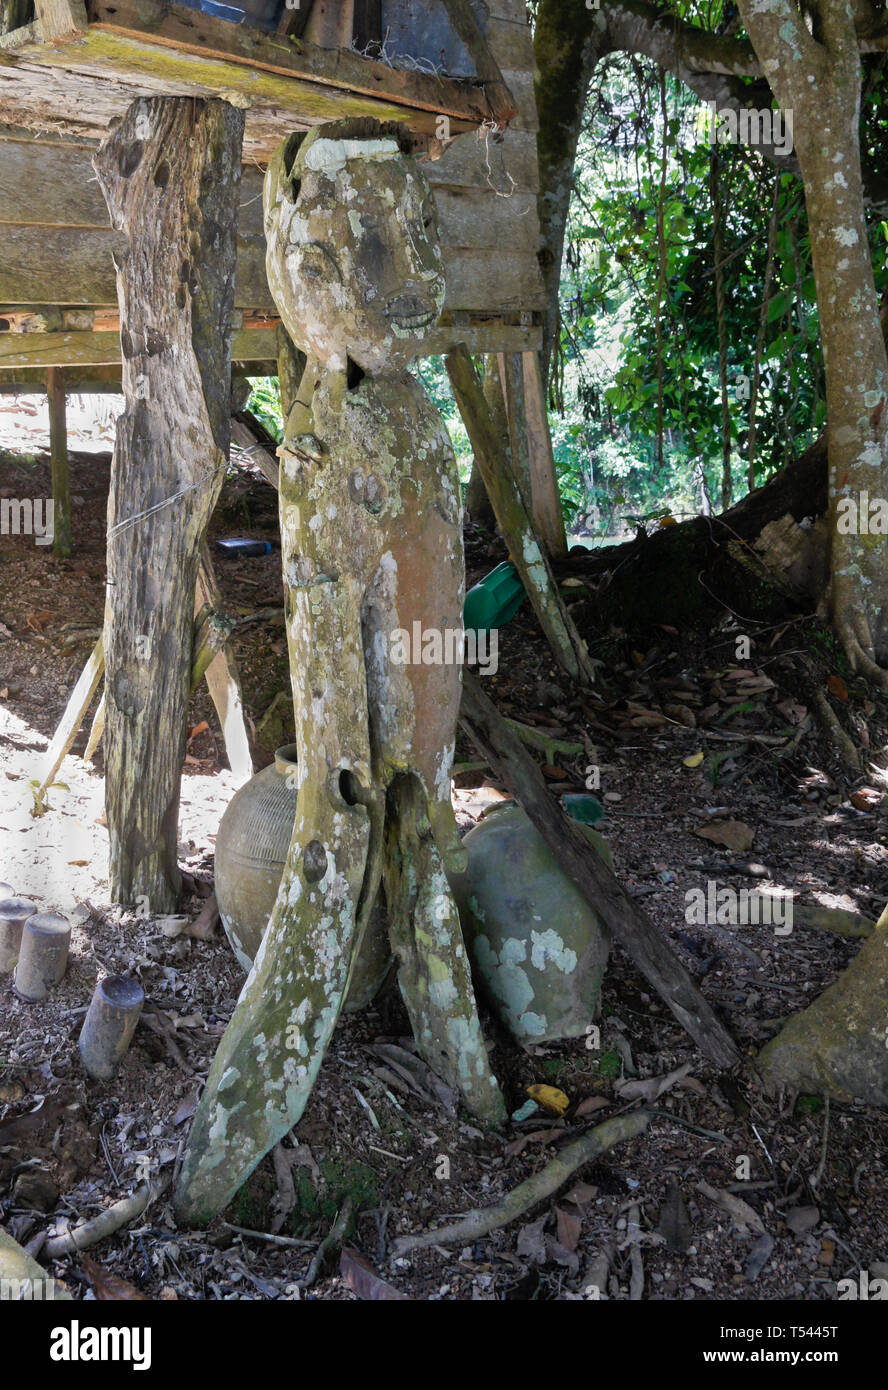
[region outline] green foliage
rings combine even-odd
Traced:
[[[252,389],[246,408],[254,415],[279,444],[283,440],[283,418],[282,414],[279,382],[276,377],[249,378]]]
[[[722,433],[710,178],[712,152],[704,107],[678,83],[666,78],[666,124],[661,120],[659,74],[649,61],[617,55],[598,66],[579,149],[562,272],[560,366],[552,384],[559,411],[552,433],[567,516],[601,535],[615,534],[621,521],[670,514],[677,517],[700,512],[703,483],[718,511]],[[772,201],[776,197],[776,236],[759,371],[755,455],[757,485],[815,438],[825,420],[825,407],[816,300],[800,181],[776,174],[756,153],[743,146],[717,146],[722,219],[728,394],[734,496],[745,492],[751,385],[761,320],[768,251],[767,225]]]

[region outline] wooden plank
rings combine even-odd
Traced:
[[[491,18],[503,19],[518,23],[527,23],[527,8],[525,0],[485,0],[488,13]],[[577,0],[578,6],[583,0]]]
[[[107,390],[119,387],[120,343],[118,332],[70,332],[26,334],[0,333],[0,383],[22,382],[34,385],[35,389],[45,390],[44,374],[46,367],[57,366],[81,370],[86,381],[108,382]],[[532,351],[541,347],[541,328],[536,325],[516,325],[493,322],[444,326],[431,331],[424,344],[424,356],[443,354],[459,343],[465,343],[472,353]],[[234,334],[232,342],[232,361],[242,363],[255,362],[261,364],[262,370],[256,370],[255,375],[275,375],[276,329],[272,326],[262,330],[249,330]],[[75,376],[70,376],[69,393],[76,394]]]
[[[109,228],[110,224],[106,206],[96,181],[91,158],[96,147],[85,143],[62,145],[41,140],[4,137],[0,132],[0,222]],[[244,167],[239,194],[238,235],[263,237],[262,196],[263,172],[255,167]]]
[[[35,801],[42,803],[45,791],[52,783],[64,759],[71,747],[104,672],[104,639],[100,637],[72,692],[62,718],[44,757],[41,768],[39,790],[35,792]]]
[[[98,367],[120,365],[120,334],[109,332],[65,332],[26,335],[0,334],[0,369],[9,372],[19,368],[62,366]],[[273,329],[252,330],[233,335],[232,358],[239,361],[270,360],[275,357],[275,333]]]
[[[87,29],[87,15],[84,0],[35,0],[36,16],[43,42],[70,41],[75,39]]]
[[[502,73],[518,109],[518,114],[510,123],[510,128],[519,131],[537,131],[539,127],[534,86],[534,73],[525,69],[507,69]]]
[[[433,187],[440,185],[480,187],[504,193],[514,190],[538,191],[539,181],[536,136],[531,132],[518,132],[511,129],[499,135],[488,130],[458,135],[437,160],[426,159],[422,161],[423,170]]]
[[[342,48],[322,48],[303,39],[289,46],[247,25],[237,25],[197,11],[152,0],[89,0],[90,25],[84,46],[77,51],[81,63],[85,54],[117,53],[126,61],[127,43],[134,49],[147,42],[153,47],[155,64],[161,68],[178,55],[197,55],[204,61],[212,58],[229,67],[229,88],[248,91],[243,70],[302,79],[355,94],[383,99],[408,108],[446,114],[473,124],[493,112],[483,88],[476,82],[429,75],[412,69],[397,69]],[[107,49],[103,41],[113,37],[119,41],[117,48]]]
[[[489,18],[487,28],[487,40],[502,72],[511,69],[521,69],[533,72],[535,65],[532,31],[526,23],[494,18]]]
[[[445,247],[456,246],[461,250],[503,249],[536,252],[541,247],[536,195],[528,191],[516,191],[510,198],[497,198],[491,190],[437,186],[435,190],[435,200],[439,216],[439,225]]]
[[[0,222],[0,301],[37,304],[117,305],[117,291],[113,254],[124,246],[121,234],[109,227],[93,228],[34,225],[23,226]],[[274,310],[265,275],[264,239],[239,237],[235,303],[238,308]]]
[[[117,301],[116,277],[112,259],[113,250],[123,246],[119,232],[107,229],[28,226],[0,222],[0,302],[24,304],[73,304],[115,306]],[[444,247],[446,286],[445,308],[449,311],[463,310],[492,316],[542,308],[545,299],[536,251],[507,244],[490,249]],[[266,282],[264,240],[239,238],[235,302],[238,308],[277,313]]]

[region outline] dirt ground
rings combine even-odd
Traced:
[[[585,1300],[594,1284],[610,1300],[835,1300],[841,1279],[888,1275],[888,1115],[858,1104],[828,1108],[815,1097],[766,1098],[749,1075],[718,1075],[617,949],[605,977],[598,1049],[579,1041],[520,1051],[486,1018],[495,1068],[514,1112],[540,1082],[567,1096],[566,1113],[537,1111],[498,1136],[479,1132],[416,1057],[395,988],[342,1022],[303,1120],[207,1232],[176,1230],[166,1190],[134,1221],[87,1252],[53,1261],[50,1269],[78,1297],[205,1299]],[[555,793],[598,783],[616,867],[750,1058],[781,1023],[834,981],[859,944],[798,920],[784,937],[768,925],[721,929],[687,922],[687,892],[708,884],[791,893],[800,907],[838,906],[875,919],[888,898],[888,849],[881,768],[885,713],[870,692],[834,676],[829,697],[868,731],[874,766],[855,784],[843,781],[791,678],[800,630],[758,632],[748,661],[736,660],[736,619],[700,640],[671,629],[635,635],[596,628],[585,584],[568,578],[565,591],[600,666],[595,694],[577,694],[555,670],[526,606],[501,634],[498,673],[485,681],[502,711],[567,746],[540,755]],[[34,817],[31,781],[102,622],[108,457],[101,437],[71,459],[75,557],[60,562],[30,537],[0,536],[0,880],[74,923],[68,974],[45,1006],[24,1004],[0,976],[0,1223],[39,1258],[47,1240],[153,1179],[174,1179],[200,1085],[244,979],[221,931],[210,941],[165,936],[159,925],[109,906],[100,755],[82,762],[88,720],[41,817]],[[234,639],[259,768],[293,732],[281,692],[288,691],[274,491],[240,457],[229,478],[210,535],[250,535],[273,543],[268,557],[214,560],[225,604],[238,624]],[[638,1083],[688,1067],[655,1101],[648,1131],[586,1167],[554,1198],[486,1238],[394,1258],[391,1242],[495,1202],[592,1125],[641,1104]],[[235,787],[205,685],[193,700],[189,752],[183,779],[180,855],[187,889],[181,911],[195,918],[212,884],[214,832]],[[107,972],[137,977],[148,1001],[130,1053],[113,1083],[90,1082],[80,1065],[76,1038],[97,977]],[[14,453],[0,454],[0,497],[47,496],[50,475],[45,454],[29,454],[26,430]],[[469,747],[460,747],[454,802],[466,829],[502,794]],[[471,583],[504,557],[497,544],[469,530],[466,549]],[[309,1272],[318,1247],[346,1205],[345,1253]],[[749,828],[731,847],[717,843],[727,820]]]

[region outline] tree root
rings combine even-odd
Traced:
[[[651,1116],[648,1110],[639,1110],[607,1120],[561,1150],[541,1171],[517,1186],[499,1204],[486,1208],[475,1208],[459,1221],[432,1231],[400,1238],[393,1243],[393,1254],[399,1256],[434,1245],[470,1242],[512,1222],[555,1193],[579,1168],[595,1159],[616,1144],[636,1137],[648,1127]]]
[[[304,1279],[299,1282],[301,1288],[310,1288],[316,1282],[328,1254],[341,1246],[354,1205],[352,1196],[346,1196],[333,1225],[327,1235],[317,1248]]]
[[[135,1192],[117,1202],[97,1215],[60,1235],[47,1240],[43,1250],[48,1259],[57,1259],[90,1247],[107,1238],[142,1214],[153,1201],[164,1192],[168,1184],[168,1177],[146,1183]]]

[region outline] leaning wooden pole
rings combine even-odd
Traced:
[[[230,439],[230,354],[243,113],[220,100],[161,97],[136,100],[96,153],[94,163],[114,226],[125,235],[127,246],[116,256],[126,410],[118,423],[108,511],[107,565],[110,609],[105,631],[106,675],[105,802],[110,841],[111,898],[126,904],[143,897],[153,912],[171,911],[178,895],[177,838],[180,778],[185,749],[187,708],[192,662],[192,619],[199,560],[206,527],[222,486]]]
[[[585,645],[563,603],[535,527],[509,463],[501,437],[496,429],[470,354],[461,343],[447,355],[445,361],[455,398],[492,506],[510,554],[556,659],[567,674],[581,683],[590,684],[594,682],[594,668]]]
[[[61,558],[70,556],[72,535],[69,486],[65,379],[63,370],[59,368],[47,368],[47,381],[53,511],[53,553]]]

